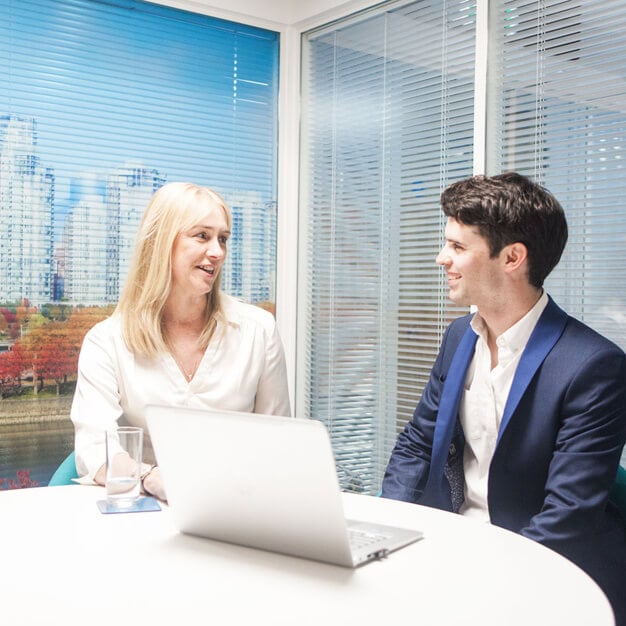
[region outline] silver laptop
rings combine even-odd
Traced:
[[[327,430],[320,421],[224,411],[213,411],[152,405],[147,407],[146,418],[157,462],[161,470],[170,508],[176,525],[184,533],[351,567],[382,557],[421,538],[422,532],[345,519],[335,463]]]

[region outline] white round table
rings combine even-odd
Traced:
[[[95,502],[105,496],[101,487],[68,486],[0,492],[0,525],[3,535],[0,575],[0,621],[8,626],[112,626],[172,624],[176,626],[213,625],[355,626],[372,624],[398,626],[614,626],[612,611],[601,590],[584,572],[559,555],[527,539],[504,530],[430,508],[373,497],[343,494],[347,517],[422,529],[426,535],[423,540],[354,570],[180,534],[173,525],[169,511],[101,515]]]

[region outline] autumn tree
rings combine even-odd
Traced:
[[[20,330],[15,313],[15,312],[6,307],[0,308],[0,312],[6,321],[7,325],[7,332],[10,339],[14,340],[18,338],[20,334]]]
[[[68,329],[68,333],[76,344],[80,347],[86,333],[97,323],[108,317],[113,313],[114,307],[113,305],[102,307],[86,307],[76,308],[72,313],[67,321]]]
[[[269,312],[274,316],[276,315],[276,308],[274,303],[269,301],[262,301],[264,302],[253,303],[257,306]]]
[[[114,311],[112,306],[105,307],[83,307],[75,309],[65,322],[52,322],[48,324],[40,331],[43,335],[43,341],[39,343],[38,366],[39,375],[49,380],[55,380],[57,396],[60,392],[60,385],[67,381],[67,377],[75,374],[77,369],[79,352],[85,335],[95,324],[109,316]]]
[[[17,307],[16,314],[16,323],[27,329],[15,342],[12,349],[20,354],[20,360],[11,361],[9,358],[4,366],[9,377],[14,374],[19,362],[21,367],[18,377],[32,369],[33,377],[33,391],[35,395],[42,389],[46,380],[55,382],[57,396],[61,391],[61,385],[76,373],[79,353],[85,335],[92,326],[110,315],[114,309],[110,306],[105,307],[83,307],[75,309],[66,321],[51,321],[33,308]],[[8,372],[9,365],[13,368]]]
[[[0,354],[0,395],[3,397],[18,390],[21,386],[21,377],[25,367],[24,355],[19,345],[17,346],[14,345],[12,349]]]
[[[34,361],[37,374],[41,381],[48,380],[54,380],[56,387],[56,394],[60,396],[60,386],[67,381],[67,377],[76,371],[78,356],[78,348],[68,335],[68,329],[66,324],[62,322],[51,322],[30,332],[31,346],[35,347]]]
[[[8,336],[9,325],[8,321],[2,310],[0,310],[0,335],[4,336]]]
[[[43,324],[22,334],[15,344],[22,350],[24,357],[25,370],[32,370],[33,384],[33,392],[36,396],[40,389],[39,385],[43,388],[44,381],[40,376],[38,369],[39,363],[39,353],[43,344],[47,340],[45,333],[41,331],[47,326]],[[22,326],[27,326],[27,318],[26,314],[21,313],[16,315]]]

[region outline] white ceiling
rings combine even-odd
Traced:
[[[328,13],[331,18],[332,13],[341,8],[360,7],[366,4],[374,4],[363,0],[151,0],[158,3],[173,7],[217,16],[246,22],[245,17],[251,18],[260,25],[264,22],[270,22],[285,26],[298,24]]]

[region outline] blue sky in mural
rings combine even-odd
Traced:
[[[269,200],[275,197],[275,171],[278,46],[276,33],[133,0],[116,0],[104,3],[94,0],[76,0],[60,3],[53,0],[25,0],[0,4],[0,61],[5,69],[0,92],[0,113],[35,117],[38,136],[37,153],[43,165],[55,169],[57,211],[68,205],[72,179],[98,177],[131,161],[159,171],[169,180],[190,180],[225,191],[256,191]]]

